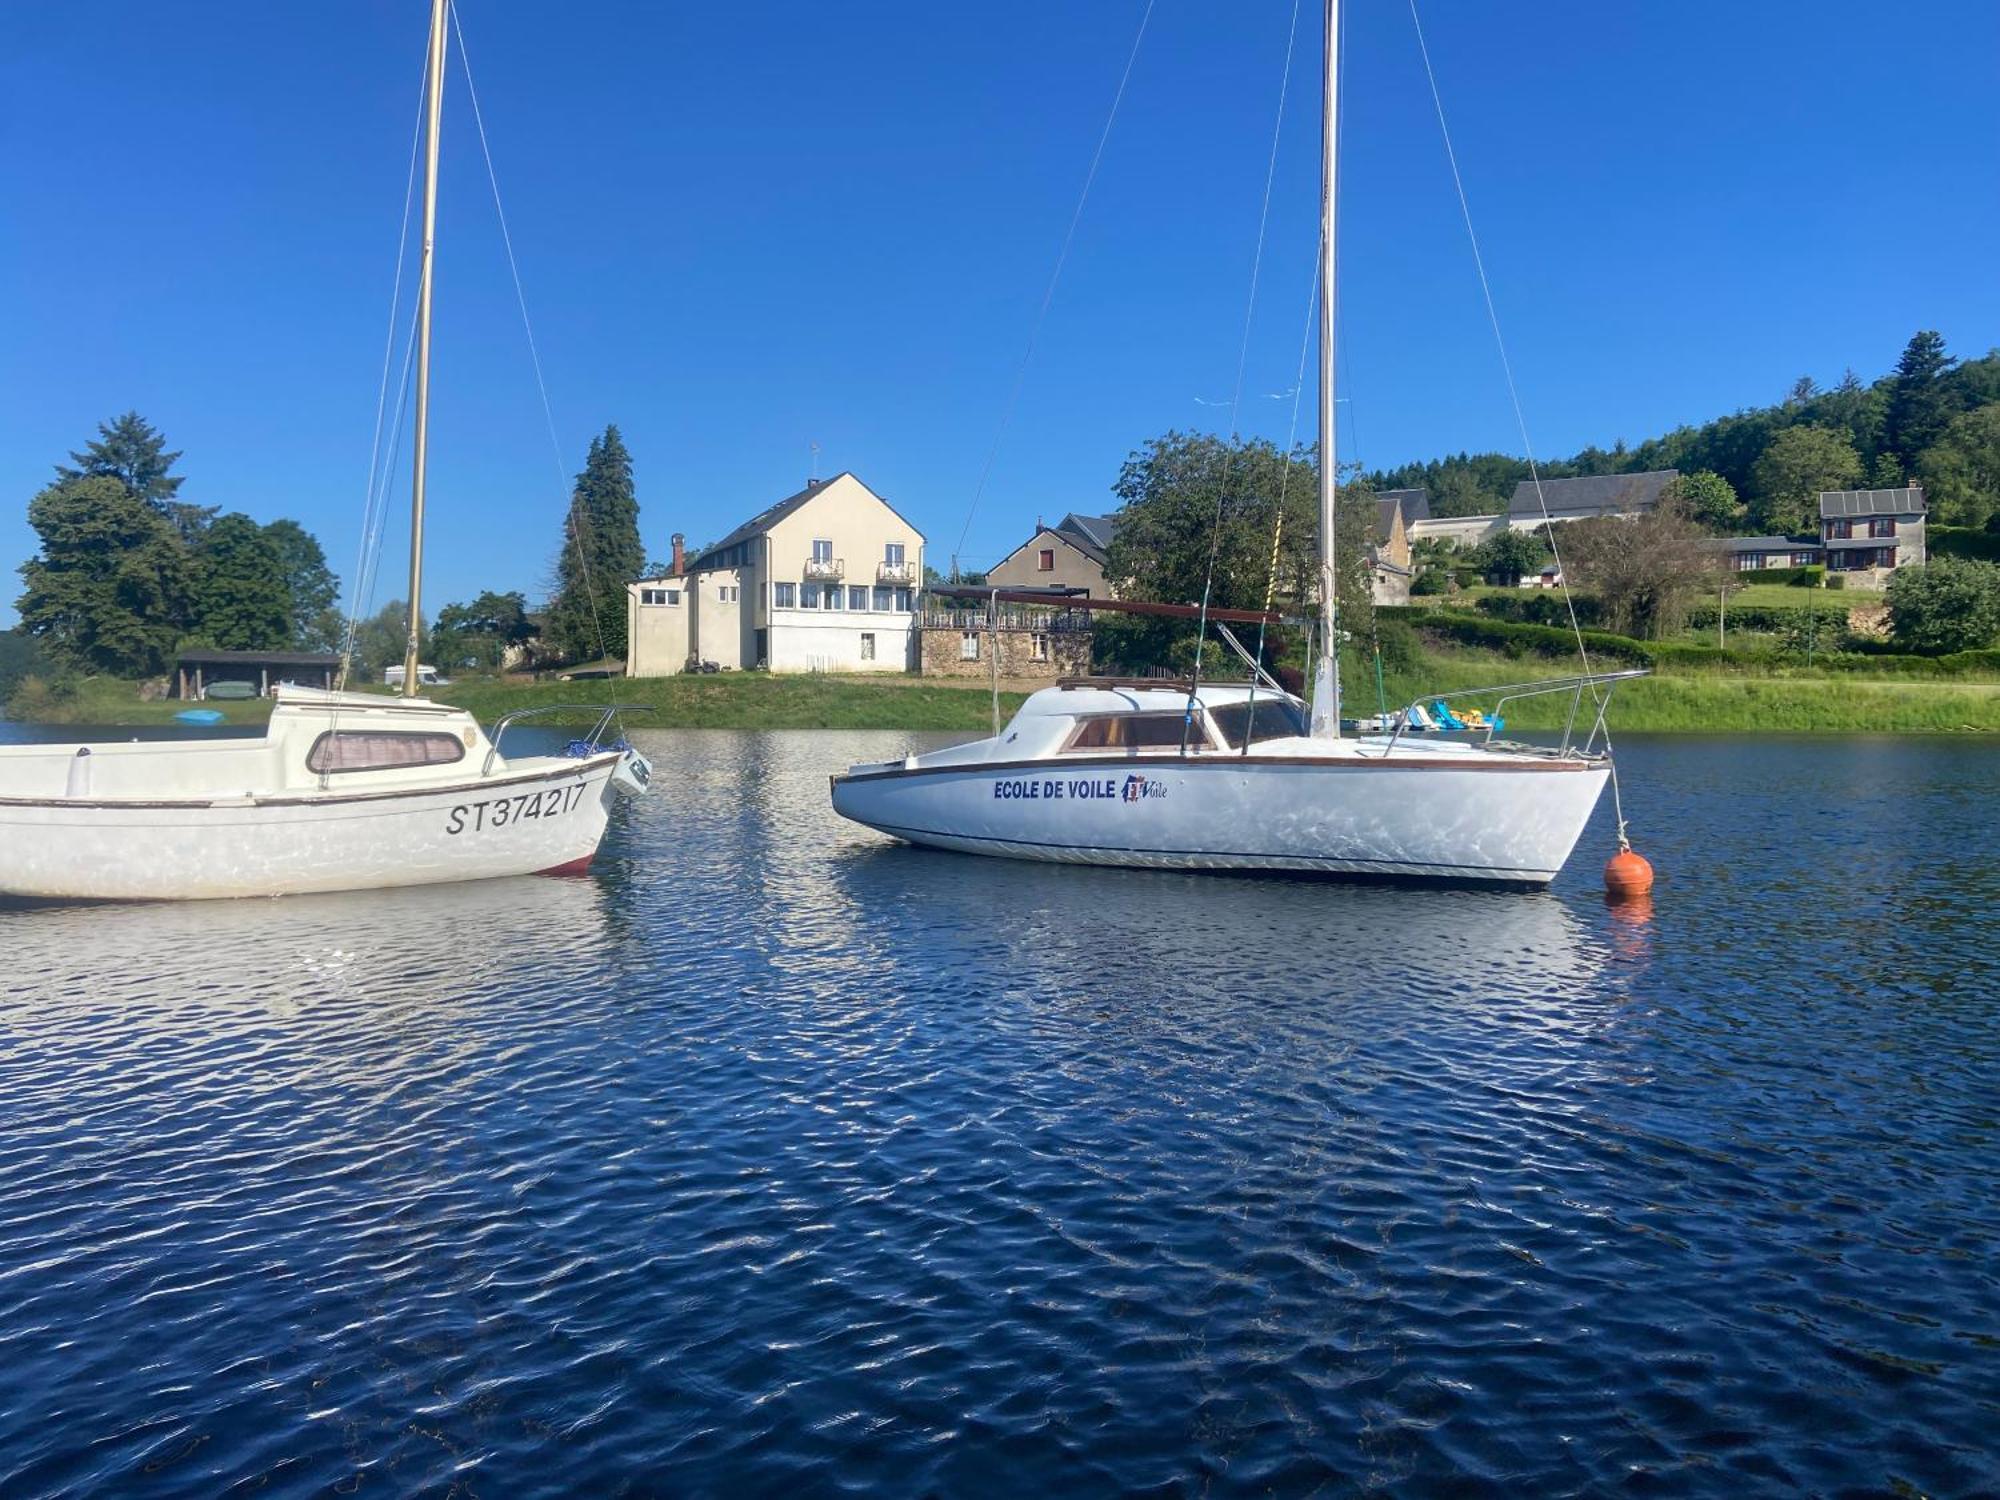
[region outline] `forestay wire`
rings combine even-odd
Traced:
[[[996,431],[977,479],[954,558],[962,552],[1023,387],[1039,335],[1054,298],[1148,28],[1156,0],[1147,0],[1129,53],[1051,273],[1014,376]]]
[[[1255,310],[1285,108],[1297,34],[1300,0],[1294,0],[1282,68],[1252,265],[1230,411],[1230,436],[1232,448],[1240,432],[1240,403]],[[1194,664],[1183,721],[1181,754],[1187,753],[1200,683],[1215,568],[1234,455],[1225,455],[1224,470],[1218,491],[1200,609]],[[1298,391],[1294,390],[1294,426],[1295,431]],[[1264,628],[1260,623],[1259,648],[1260,660]],[[1273,566],[1275,571],[1277,538],[1274,533]],[[1277,526],[1282,528],[1282,505]],[[1246,725],[1246,746],[1251,732]]]
[[[338,690],[345,690],[351,672],[359,615],[372,596],[370,590],[386,508],[387,472],[395,454],[415,332],[413,319],[396,405],[390,409],[387,400],[407,248],[427,90],[427,70],[421,74],[389,313],[364,501],[364,507],[338,679]],[[389,461],[383,459],[383,429],[392,409],[395,414],[389,442]]]
[[[1409,10],[1470,248],[1520,436],[1531,479],[1584,673],[1592,672],[1587,648],[1546,501],[1542,481],[1479,243],[1419,13],[1417,0],[1408,0]],[[1619,846],[1628,847],[1614,757],[1609,763]],[[1603,694],[1595,682],[1586,684],[1602,719]],[[1608,724],[1605,731],[1607,751],[1611,745]]]
[[[474,82],[457,3],[453,0],[449,9],[475,126],[488,176],[496,214],[537,387],[555,467],[558,493],[564,496],[567,522],[574,536],[600,659],[609,661],[608,643],[598,605],[598,596],[590,564],[588,526],[583,509],[568,492],[569,479],[521,277]],[[610,679],[609,695],[615,702],[619,691],[616,677]]]

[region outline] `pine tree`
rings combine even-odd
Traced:
[[[188,505],[175,498],[185,478],[168,472],[183,454],[164,450],[164,436],[134,410],[99,426],[99,438],[69,455],[75,467],[56,466],[59,481],[101,476],[117,479],[135,499],[141,500],[171,522],[183,540],[192,543],[215,516],[217,508]]]
[[[1883,445],[1899,458],[1905,471],[1913,466],[1920,455],[1935,442],[1958,410],[1944,378],[1958,362],[1946,354],[1944,340],[1937,331],[1921,331],[1910,339],[1893,374]]]
[[[584,470],[577,477],[565,525],[564,537],[557,567],[557,592],[550,608],[550,631],[563,655],[573,661],[599,658],[622,659],[627,651],[626,585],[643,575],[645,559],[639,531],[632,461],[615,424],[591,442]]]

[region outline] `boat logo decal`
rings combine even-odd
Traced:
[[[1121,778],[1113,776],[1087,776],[1065,779],[1003,778],[995,781],[992,794],[996,800],[1079,801],[1118,801],[1132,803],[1166,797],[1168,787],[1163,779],[1134,773]]]
[[[513,823],[562,815],[573,809],[585,791],[585,784],[578,782],[566,787],[558,787],[454,806],[449,810],[445,832],[449,835],[498,829]]]

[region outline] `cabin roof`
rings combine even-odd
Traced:
[[[1573,519],[1655,508],[1665,487],[1679,475],[1676,469],[1541,480],[1539,499],[1533,480],[1518,482],[1509,505],[1509,516],[1539,518],[1545,502],[1550,519]]]
[[[1822,519],[1846,518],[1889,515],[1921,515],[1926,513],[1927,505],[1923,488],[1919,485],[1901,488],[1822,492],[1819,497],[1819,513]]]
[[[341,660],[339,654],[286,651],[229,650],[210,648],[192,648],[178,653],[177,660],[178,665],[235,665],[313,667],[338,667]]]

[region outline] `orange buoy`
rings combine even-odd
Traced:
[[[1603,873],[1607,895],[1616,901],[1645,896],[1650,892],[1654,879],[1653,868],[1647,860],[1628,847],[1624,847],[1607,862]]]

